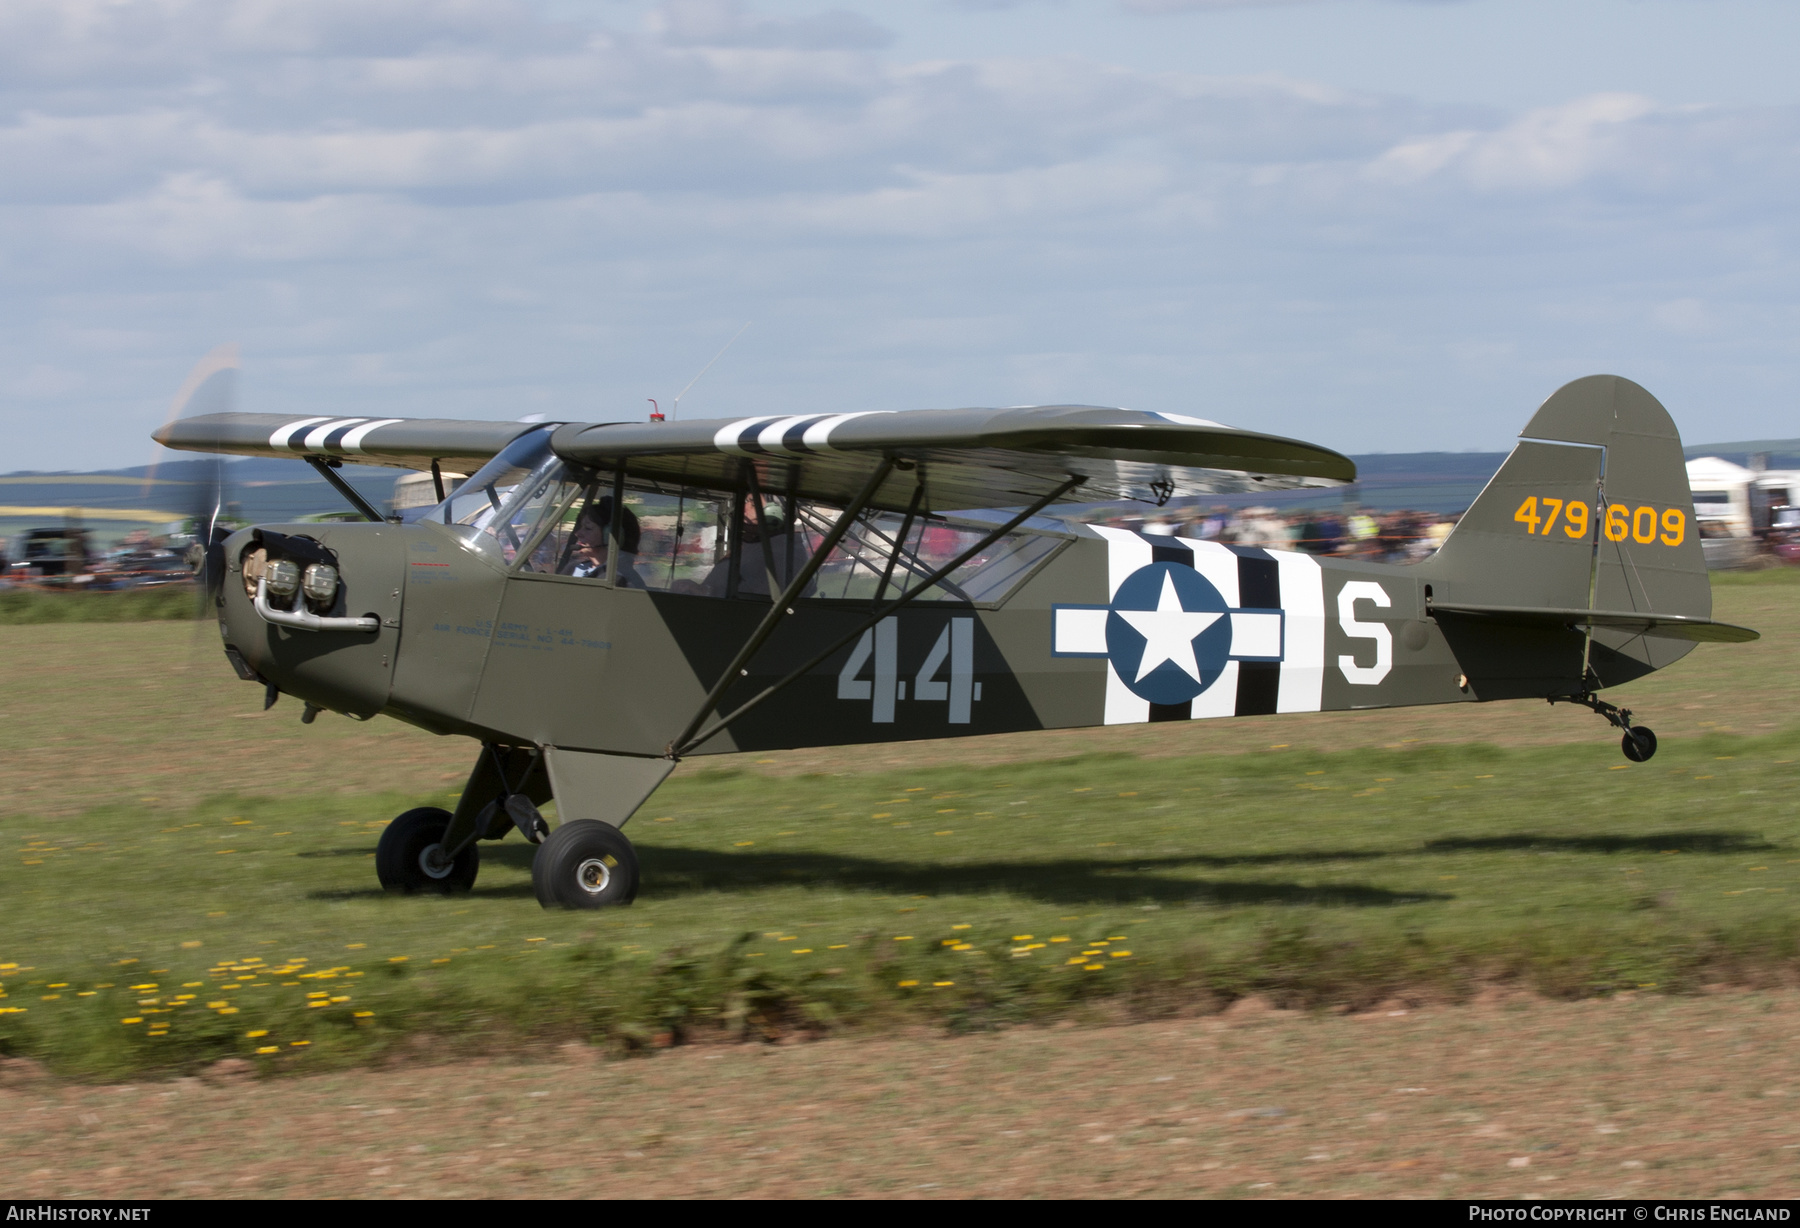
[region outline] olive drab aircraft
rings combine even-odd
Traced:
[[[639,864],[621,829],[684,756],[1088,726],[1531,698],[1585,705],[1619,729],[1627,758],[1649,759],[1656,737],[1598,693],[1674,663],[1700,642],[1755,640],[1756,632],[1715,621],[1677,430],[1662,404],[1628,379],[1595,375],[1563,386],[1531,418],[1510,456],[1435,555],[1406,566],[1130,532],[1054,518],[1055,504],[1169,499],[1352,482],[1354,463],[1322,447],[1181,414],[1080,406],[816,413],[686,422],[530,423],[225,413],[174,421],[155,434],[170,449],[306,460],[352,502],[367,523],[281,524],[203,534],[206,595],[237,676],[302,702],[305,722],[326,710],[364,721],[381,715],[480,744],[456,810],[409,809],[385,828],[375,859],[381,883],[406,891],[468,889],[477,876],[480,843],[517,832],[534,844],[533,883],[541,904],[584,909],[631,902]],[[430,472],[439,504],[410,524],[384,517],[334,471],[347,461]],[[553,831],[539,809],[555,799]]]

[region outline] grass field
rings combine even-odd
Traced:
[[[193,619],[198,598],[193,587],[185,583],[133,591],[90,593],[64,593],[17,588],[0,588],[0,625],[32,625],[48,623],[131,622]]]
[[[282,1069],[583,1039],[619,1046],[657,1046],[696,1036],[878,1030],[912,1022],[976,1030],[1027,1020],[1144,1018],[1211,1010],[1251,993],[1291,1006],[1356,1008],[1387,999],[1450,1000],[1505,980],[1558,997],[1789,982],[1799,965],[1800,817],[1793,718],[1800,593],[1781,571],[1718,587],[1717,616],[1765,631],[1754,646],[1704,646],[1672,669],[1619,692],[1664,739],[1652,764],[1626,765],[1605,725],[1588,714],[1537,704],[1245,720],[688,762],[631,825],[646,871],[638,904],[610,914],[545,913],[532,898],[525,844],[487,845],[476,891],[457,898],[392,898],[375,889],[371,855],[380,826],[401,808],[448,799],[465,772],[469,748],[394,725],[298,724],[296,704],[259,714],[257,690],[231,678],[208,631],[174,623],[0,627],[9,667],[0,692],[12,845],[1,862],[0,1048],[88,1078],[192,1067],[232,1055]]]

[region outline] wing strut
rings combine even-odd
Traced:
[[[845,513],[776,606],[752,640],[715,687],[699,713],[665,751],[667,757],[678,758],[713,737],[768,698],[791,685],[890,614],[910,604],[972,558],[1071,489],[1084,483],[1087,477],[1074,475],[981,539],[919,583],[880,608],[799,667],[696,735],[695,730],[723,696],[724,691],[741,676],[750,655],[760,646],[789,601],[800,591],[798,586],[811,577],[848,526],[862,503],[866,502],[892,463],[890,458],[876,474],[876,478]]]
[[[730,686],[746,673],[744,668],[771,636],[783,617],[792,612],[792,606],[848,530],[852,526],[893,470],[896,459],[887,456],[876,468],[859,493],[844,510],[800,571],[774,601],[768,613],[738,652],[706,697],[699,709],[677,737],[670,742],[665,753],[670,758],[678,758],[691,746],[690,740],[703,721],[712,714]],[[763,554],[768,555],[770,547],[765,535]],[[733,514],[734,529],[741,516]],[[739,554],[734,550],[732,572]]]
[[[315,456],[307,456],[307,463],[312,467],[368,521],[381,523],[386,519],[334,470],[334,466],[342,463]]]

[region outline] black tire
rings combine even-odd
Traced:
[[[1633,728],[1624,734],[1621,745],[1625,757],[1634,762],[1646,762],[1654,756],[1657,748],[1657,738],[1653,731],[1646,727],[1638,726]]]
[[[382,832],[376,852],[376,868],[378,879],[384,888],[409,893],[428,891],[444,893],[470,890],[480,868],[478,847],[472,841],[443,873],[434,873],[425,866],[424,854],[442,841],[452,817],[449,812],[439,808],[425,807],[407,811],[396,817]]]
[[[532,866],[533,885],[539,903],[546,908],[593,909],[632,903],[639,885],[639,863],[632,845],[617,828],[596,820],[576,820],[559,825],[537,849]]]

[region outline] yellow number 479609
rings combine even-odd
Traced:
[[[1669,508],[1659,513],[1652,507],[1644,506],[1633,509],[1616,504],[1607,507],[1602,527],[1607,540],[1616,542],[1630,539],[1644,545],[1659,540],[1667,546],[1680,546],[1685,538],[1686,514],[1678,508]],[[1586,537],[1589,526],[1589,509],[1584,502],[1544,496],[1530,496],[1523,501],[1514,515],[1515,522],[1525,524],[1529,534],[1549,536],[1559,523],[1565,535],[1573,540]]]

